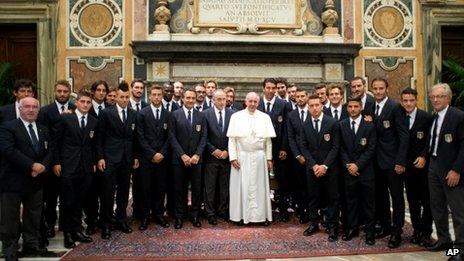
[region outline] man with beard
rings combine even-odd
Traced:
[[[171,112],[176,110],[180,108],[180,107],[177,103],[173,101],[174,89],[173,85],[169,82],[167,82],[163,84],[164,94],[163,101],[162,99],[163,106],[167,111]]]
[[[211,79],[204,82],[204,86],[206,91],[205,105],[206,103],[207,108],[211,108],[213,105],[213,99],[214,93],[217,89],[218,88],[217,83],[216,81]]]
[[[145,84],[142,80],[138,79],[136,79],[131,82],[130,87],[131,95],[130,100],[129,107],[138,112],[148,104],[142,99],[142,98],[145,88]]]
[[[61,113],[71,113],[75,109],[75,105],[71,104],[69,100],[71,92],[71,86],[69,82],[65,80],[58,80],[54,87],[55,100],[51,103],[41,108],[38,118],[38,122],[43,125],[46,126],[49,131],[52,140],[54,137],[53,129],[58,121]],[[46,175],[44,183],[44,219],[46,231],[46,238],[53,238],[55,235],[55,227],[57,219],[57,212],[56,212],[59,194],[60,194],[60,181],[58,177],[51,172]],[[61,228],[62,226],[61,218],[59,224]],[[61,205],[60,207],[60,214],[61,212]]]
[[[107,93],[109,92],[109,88],[107,82],[102,80],[98,80],[91,85],[91,92],[93,97],[92,104],[92,109],[90,110],[90,114],[95,117],[99,117],[101,111],[107,107],[107,105],[105,101]]]
[[[206,94],[206,90],[204,86],[202,84],[198,84],[195,86],[196,100],[194,107],[197,110],[201,112],[209,108],[207,103],[205,101]]]
[[[320,98],[321,102],[324,107],[324,108],[328,108],[330,106],[330,102],[328,101],[327,94],[327,85],[324,83],[320,83],[315,86],[315,92],[318,96]]]
[[[276,93],[278,97],[279,98],[286,101],[287,103],[289,100],[289,99],[287,95],[287,86],[288,84],[286,79],[281,77],[277,78],[275,78],[276,82],[277,89]]]
[[[182,105],[182,98],[184,90],[184,86],[182,82],[178,81],[177,81],[173,83],[174,90],[174,94],[172,99],[179,107],[179,109]]]
[[[364,115],[369,112],[367,112],[366,109],[367,107],[370,111],[370,108],[374,106],[375,101],[372,95],[366,93],[366,82],[362,77],[356,76],[350,81],[351,93],[353,97],[360,97],[362,102],[363,114]]]
[[[343,97],[344,93],[343,89],[340,85],[336,84],[329,84],[327,88],[327,93],[330,104],[329,107],[324,107],[323,112],[327,115],[332,117],[338,121],[340,121],[348,117],[347,112],[346,106],[343,105]]]
[[[298,89],[296,85],[295,84],[291,84],[289,83],[287,88],[288,106],[288,110],[291,111],[297,108],[297,104],[295,96],[297,89]]]
[[[235,111],[238,111],[243,109],[243,105],[240,103],[235,101],[235,92],[234,88],[230,87],[223,88],[226,95],[226,107]]]
[[[113,87],[109,87],[109,91],[107,95],[106,96],[106,102],[108,106],[114,106],[116,104],[115,97],[116,99],[117,88]]]

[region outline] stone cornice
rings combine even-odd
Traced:
[[[293,43],[259,42],[233,42],[221,41],[217,42],[213,41],[208,42],[186,41],[135,41],[130,44],[135,55],[148,61],[190,62],[240,62],[263,63],[346,63],[357,56],[361,48],[361,44],[327,43]]]

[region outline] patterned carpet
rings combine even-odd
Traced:
[[[150,224],[149,229],[142,232],[138,231],[136,225],[132,226],[135,231],[131,234],[125,234],[115,231],[110,240],[102,240],[99,233],[93,237],[95,242],[88,244],[81,244],[64,256],[62,260],[151,260],[231,259],[280,258],[365,254],[421,251],[420,247],[410,244],[409,240],[413,230],[408,222],[405,226],[402,246],[393,250],[387,247],[387,238],[377,241],[375,246],[369,246],[364,243],[364,234],[348,242],[340,240],[334,243],[327,242],[327,234],[321,232],[309,237],[302,236],[306,225],[300,224],[294,219],[287,223],[275,222],[268,227],[256,225],[239,226],[234,224],[221,221],[218,226],[210,226],[204,219],[202,228],[195,228],[188,222],[184,223],[184,228],[176,231],[172,226],[166,229]]]

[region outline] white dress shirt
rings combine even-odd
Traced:
[[[162,109],[161,104],[159,107],[155,107],[151,102],[150,106],[152,110],[154,118],[156,119],[160,119],[161,117]],[[159,110],[158,115],[159,118],[157,118],[156,111],[157,110]]]
[[[311,117],[313,127],[318,133],[321,129],[321,125],[323,118],[323,114],[322,112],[318,118],[315,118]],[[315,120],[317,119],[319,120],[317,124],[318,124],[318,129],[316,129]]]
[[[39,139],[40,141],[39,137],[36,123],[35,121],[31,123],[26,121],[20,117],[19,117],[24,125],[28,134],[32,141],[32,137],[31,134],[29,130],[29,124],[32,124],[32,127],[35,133],[35,135],[38,141]]]
[[[354,119],[350,117],[350,122],[349,120],[350,126],[351,131],[352,129],[352,124],[353,120],[355,123],[355,125],[354,129],[355,127],[354,133],[356,134],[359,128],[361,121],[362,117],[360,114],[358,117]]]
[[[87,122],[88,118],[86,113],[85,115],[81,113],[77,108],[75,111],[75,112],[77,116],[79,125],[82,129],[81,122],[82,116],[84,116],[85,127],[87,124]]]
[[[263,96],[264,108],[264,112],[267,112],[267,104],[270,103],[270,107],[269,111],[272,111],[274,103],[275,103],[276,96],[275,96],[269,101],[264,97]]]
[[[304,111],[304,115],[303,122],[306,121],[306,120],[308,116],[308,106],[306,105],[302,108],[298,107],[299,118],[301,119],[301,112]]]
[[[381,115],[383,109],[387,100],[388,100],[388,97],[385,97],[381,102],[377,102],[376,100],[374,110],[374,115],[376,115],[377,109],[377,105],[379,105],[378,115]]]
[[[410,114],[406,114],[410,116],[409,123],[409,130],[413,128],[412,127],[414,124],[417,113],[417,106]]]
[[[97,116],[99,115],[99,111],[98,107],[101,106],[101,110],[105,109],[105,103],[103,102],[99,104],[100,103],[98,103],[94,100],[92,100],[92,105],[96,114],[97,114]]]
[[[64,104],[62,104],[55,100],[55,103],[58,109],[59,113],[62,113],[65,109],[66,110],[68,110],[69,104],[69,102],[67,102]],[[64,110],[63,109],[62,111],[62,106],[64,106]]]
[[[437,151],[438,143],[440,135],[442,125],[449,106],[446,107],[446,108],[437,113],[438,114],[437,125],[437,130],[436,134],[435,147],[432,153],[433,156],[437,156]],[[430,138],[431,136],[429,143],[431,147],[432,144],[432,140],[434,127],[435,125],[435,121],[433,121],[431,128],[431,132]]]
[[[184,112],[186,119],[188,119],[188,111],[191,111],[191,123],[193,123],[193,110],[194,110],[193,108],[189,109],[188,109],[184,106],[181,108],[185,111]]]
[[[128,107],[124,108],[125,109],[121,108],[117,103],[116,105],[118,113],[119,116],[122,122],[124,122],[122,112],[122,110],[126,110],[125,111],[126,120],[127,120],[128,114]]]

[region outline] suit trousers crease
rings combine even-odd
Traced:
[[[199,164],[188,167],[182,165],[174,164],[173,167],[174,200],[174,214],[175,218],[182,219],[186,216],[187,212],[188,194],[188,186],[190,182],[191,194],[191,202],[190,217],[194,218],[198,218],[201,205],[201,164]]]
[[[339,199],[338,190],[338,179],[337,172],[333,172],[329,169],[326,173],[325,176],[317,178],[312,170],[307,170],[307,180],[308,202],[308,208],[309,218],[311,222],[318,222],[318,212],[320,205],[321,194],[325,197],[327,204],[327,220],[329,224],[329,227],[334,228],[338,227],[339,217],[339,208],[338,203]]]
[[[375,222],[375,183],[374,176],[370,177],[364,177],[365,173],[361,171],[359,176],[354,177],[347,172],[344,173],[345,194],[346,198],[347,206],[346,218],[347,226],[345,230],[357,228],[362,224],[365,224],[365,233],[373,233]]]
[[[141,210],[141,219],[150,218],[150,211],[152,211],[152,215],[159,218],[164,216],[165,209],[164,204],[166,195],[167,187],[167,168],[165,160],[159,163],[143,162],[137,174],[139,175],[138,179],[140,183],[140,198],[139,202]]]
[[[63,212],[63,231],[66,233],[72,233],[81,231],[83,206],[89,191],[91,182],[93,177],[94,173],[75,173],[67,177],[60,177],[60,185],[61,193],[60,195],[62,204]]]
[[[222,215],[228,215],[229,193],[230,165],[227,161],[212,161],[206,163],[205,167],[204,178],[204,197],[206,214],[207,216]]]

